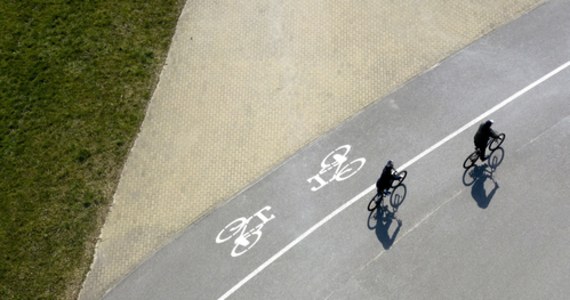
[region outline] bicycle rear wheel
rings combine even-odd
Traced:
[[[469,168],[465,169],[465,170],[463,174],[462,181],[465,186],[469,186],[473,184],[474,183],[476,178],[474,176],[474,170],[470,170]]]
[[[476,151],[475,151],[466,158],[463,164],[464,169],[468,169],[472,167],[479,157],[479,153]]]
[[[368,211],[374,211],[377,207],[377,201],[376,201],[378,196],[380,195],[376,194],[370,201],[368,205]]]
[[[498,138],[492,140],[489,145],[489,149],[492,151],[494,151],[501,146],[504,141],[504,140],[506,136],[504,133],[500,133],[502,134],[499,134]]]

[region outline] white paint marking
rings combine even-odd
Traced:
[[[441,146],[473,125],[479,122],[506,105],[513,101],[540,84],[570,66],[570,61],[569,61],[555,69],[511,96],[463,126],[401,166],[399,169],[404,170],[425,156]],[[316,224],[281,250],[274,255],[252,272],[234,286],[219,298],[220,300],[225,299],[231,295],[268,266],[284,254],[303,240],[313,232],[350,206],[359,200],[364,196],[374,190],[375,186],[374,184],[369,187],[345,203]]]

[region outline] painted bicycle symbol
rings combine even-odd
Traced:
[[[351,177],[361,169],[366,162],[366,158],[359,158],[347,163],[348,159],[347,155],[351,149],[351,145],[343,145],[332,151],[325,157],[321,163],[321,170],[314,176],[306,180],[310,183],[316,181],[318,185],[311,187],[311,191],[315,192],[329,183],[333,181],[342,181]],[[320,176],[332,170],[334,170],[332,177],[327,181]]]
[[[231,252],[231,257],[236,257],[241,255],[250,249],[258,242],[262,235],[261,228],[269,221],[276,217],[272,214],[268,217],[262,213],[271,209],[271,206],[266,206],[249,218],[241,217],[231,222],[222,229],[218,234],[216,238],[216,243],[223,243],[238,235],[234,242],[234,246]],[[247,229],[249,222],[255,217],[261,221],[261,223],[251,229]]]

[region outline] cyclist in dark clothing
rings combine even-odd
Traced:
[[[394,169],[392,160],[389,160],[383,170],[380,177],[376,183],[378,198],[376,199],[381,202],[378,204],[382,204],[383,196],[389,194],[387,190],[392,186],[393,181],[402,178],[396,175],[396,170]]]
[[[486,157],[485,156],[486,149],[490,138],[499,138],[498,134],[491,128],[494,122],[493,120],[488,120],[481,124],[478,129],[474,137],[474,143],[476,148],[479,153],[481,161],[485,161]]]

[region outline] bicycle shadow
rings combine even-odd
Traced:
[[[402,221],[396,217],[396,212],[405,199],[407,192],[406,186],[402,184],[393,191],[390,197],[390,206],[383,209],[377,209],[371,212],[370,213],[368,219],[368,227],[370,230],[374,230],[378,239],[387,251],[393,244],[402,226]]]
[[[471,193],[472,197],[480,208],[485,209],[488,207],[492,199],[499,188],[499,185],[493,175],[497,168],[502,162],[504,158],[504,148],[499,147],[492,153],[484,164],[480,165],[476,165],[472,168],[465,170],[463,177],[463,184],[466,186],[472,186]],[[489,179],[493,183],[493,187],[488,193],[485,186]]]

